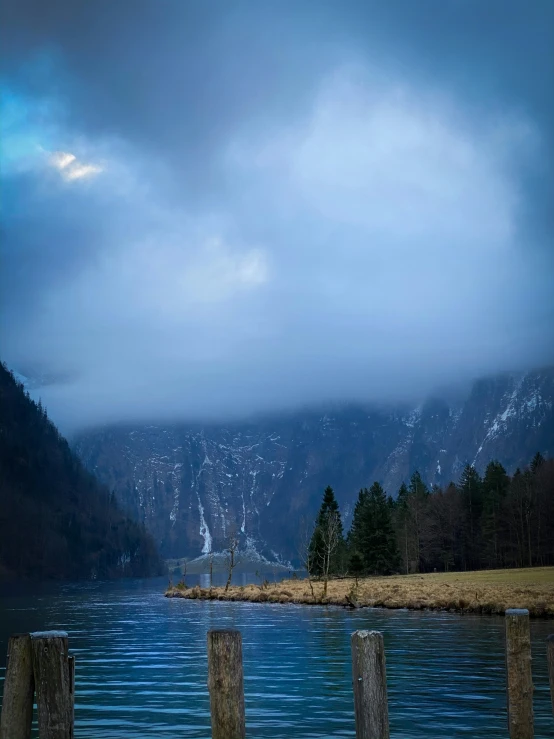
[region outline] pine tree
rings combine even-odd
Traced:
[[[410,494],[424,496],[428,495],[429,491],[427,487],[423,481],[419,471],[415,470],[410,479],[409,492]]]
[[[308,570],[309,574],[315,577],[319,577],[323,574],[324,562],[324,545],[321,528],[316,524],[309,544],[308,559]]]
[[[368,516],[372,532],[369,542],[369,550],[367,560],[370,571],[376,574],[390,574],[398,567],[399,557],[392,522],[391,509],[384,490],[379,483],[375,482],[369,490],[368,509]]]
[[[542,454],[538,451],[533,458],[533,459],[531,463],[531,472],[536,473],[539,468],[544,464],[545,460]]]
[[[334,491],[331,486],[327,486],[324,491],[323,501],[319,512],[317,521],[318,525],[322,525],[327,517],[329,513],[339,513],[339,507],[335,497]],[[342,523],[341,525],[341,536],[342,534]]]
[[[354,514],[351,532],[349,539],[352,548],[360,553],[364,564],[364,570],[372,574],[389,574],[397,568],[399,559],[395,536],[392,524],[391,508],[381,485],[376,481],[369,490],[365,489],[360,491]]]
[[[350,552],[358,552],[363,559],[365,572],[365,559],[363,555],[366,518],[367,500],[368,502],[369,492],[367,488],[362,488],[359,492],[357,501],[355,505],[351,526],[348,535],[348,545]]]
[[[533,535],[534,521],[536,514],[537,493],[536,486],[536,477],[530,469],[526,468],[522,473],[518,467],[511,481],[507,498],[507,508],[510,521],[511,534],[516,534],[510,537],[512,548],[516,545],[515,549],[517,566],[533,566]]]
[[[508,491],[509,479],[503,466],[498,461],[494,460],[487,465],[482,485],[483,509],[481,521],[481,528],[484,545],[483,549],[488,566],[498,567],[503,565],[503,559],[501,541],[499,536],[500,530],[502,505]]]
[[[427,511],[429,496],[429,491],[422,479],[420,474],[417,470],[411,475],[407,498],[408,520],[412,531],[414,554],[414,558],[417,572],[423,570],[423,543],[427,519]]]
[[[397,536],[406,574],[409,574],[410,553],[409,540],[409,517],[408,500],[409,492],[406,485],[403,481],[398,492],[395,508],[395,519],[397,532]]]
[[[467,464],[462,473],[459,484],[460,491],[465,513],[466,531],[466,555],[467,565],[471,568],[476,569],[479,565],[479,522],[482,514],[483,500],[482,482],[476,469],[471,465]]]
[[[429,565],[438,566],[446,572],[456,566],[459,559],[458,555],[457,546],[459,539],[460,519],[459,492],[453,482],[443,490],[434,486],[429,502],[428,511],[429,517],[428,546],[427,551],[429,558]]]

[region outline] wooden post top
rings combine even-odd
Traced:
[[[61,638],[68,638],[68,633],[65,631],[54,630],[50,631],[43,631],[31,632],[30,635],[31,639],[38,639]]]
[[[512,608],[513,609],[508,609],[505,611],[505,615],[508,616],[526,616],[530,615],[528,609],[524,609]]]
[[[382,636],[382,632],[374,630],[358,630],[354,632],[353,631],[352,636],[356,635],[362,638],[370,637],[375,636]]]

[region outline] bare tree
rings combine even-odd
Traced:
[[[227,553],[228,576],[224,591],[227,592],[231,584],[233,571],[240,562],[238,555],[239,539],[234,531],[229,534]]]
[[[321,545],[319,553],[321,564],[321,570],[324,582],[323,597],[327,596],[327,590],[330,568],[333,557],[337,551],[341,540],[341,524],[339,512],[329,511],[325,517],[323,522],[318,526],[321,538]]]

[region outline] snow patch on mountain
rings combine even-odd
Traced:
[[[205,519],[204,512],[204,508],[201,502],[200,495],[198,494],[198,505],[200,521],[200,528],[199,530],[200,536],[204,539],[204,543],[202,547],[202,554],[209,554],[212,549],[212,538],[207,524]]]
[[[428,485],[457,481],[465,465],[473,461],[481,474],[490,459],[497,458],[511,471],[528,463],[538,449],[545,455],[554,454],[554,369],[522,375],[505,375],[477,382],[466,400],[451,405],[437,398],[412,409],[350,406],[325,414],[308,411],[254,422],[221,426],[191,427],[184,425],[113,427],[88,432],[76,440],[76,449],[87,466],[113,490],[123,506],[152,531],[164,556],[174,558],[223,551],[231,531],[238,533],[241,546],[272,562],[276,553],[286,559],[296,556],[298,532],[301,519],[313,522],[325,485],[334,486],[343,513],[351,509],[360,488],[380,480],[388,494],[395,496],[399,487],[417,468]]]
[[[503,411],[497,414],[488,428],[485,436],[478,449],[472,463],[475,466],[480,455],[485,447],[500,434],[505,433],[509,420],[517,416],[518,412],[519,397],[521,389],[526,377],[524,373],[515,383],[513,390],[506,398],[506,405]]]

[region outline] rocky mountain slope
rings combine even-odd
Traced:
[[[194,556],[222,548],[231,530],[239,534],[242,547],[271,558],[294,558],[303,520],[312,520],[326,484],[334,487],[347,520],[358,489],[378,479],[393,496],[402,482],[417,468],[427,483],[441,485],[458,479],[465,463],[472,463],[482,472],[490,459],[499,459],[509,472],[527,463],[538,449],[545,455],[554,455],[554,368],[521,374],[505,374],[476,382],[465,400],[453,403],[434,397],[417,408],[353,405],[217,426],[164,425],[114,426],[87,432],[75,439],[74,446],[87,467],[114,490],[120,503],[149,528],[166,557]]]

